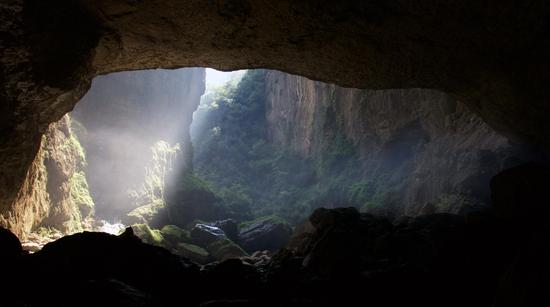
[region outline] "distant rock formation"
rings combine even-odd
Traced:
[[[78,132],[88,156],[88,176],[92,193],[96,201],[98,215],[103,218],[125,220],[128,213],[133,211],[128,223],[138,223],[149,222],[163,207],[168,197],[171,181],[192,168],[192,148],[189,133],[193,113],[198,106],[205,87],[205,71],[202,67],[176,70],[151,70],[119,73],[98,77],[94,81],[90,90],[71,113],[83,128]]]
[[[23,239],[31,232],[41,227],[54,228],[64,234],[69,234],[91,228],[92,218],[94,214],[94,203],[90,195],[85,172],[87,167],[85,154],[74,131],[71,118],[67,114],[59,121],[50,125],[47,132],[42,138],[41,146],[36,158],[29,170],[23,187],[18,195],[14,208],[6,220],[0,219],[0,223],[6,226]]]
[[[512,146],[505,137],[501,136],[465,105],[448,95],[438,91],[418,89],[386,90],[363,90],[339,87],[276,71],[266,71],[266,102],[268,129],[268,136],[271,142],[285,146],[305,157],[321,159],[326,152],[338,146],[337,142],[344,140],[356,152],[357,166],[363,174],[361,178],[371,183],[373,192],[384,205],[383,209],[399,215],[417,215],[428,211],[457,213],[489,202],[489,179],[504,168],[519,163],[524,155],[521,149]]]

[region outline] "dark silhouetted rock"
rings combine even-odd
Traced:
[[[18,238],[18,237],[13,234],[10,230],[0,227],[0,259],[12,259],[21,256],[23,251],[21,243]]]
[[[199,267],[186,258],[175,255],[162,248],[140,242],[129,230],[119,236],[102,233],[82,233],[62,238],[45,246],[41,251],[19,257],[3,270],[3,296],[0,303],[7,306],[94,306],[225,306],[424,306],[475,307],[547,306],[549,240],[548,233],[537,228],[511,236],[518,230],[491,216],[491,212],[470,213],[467,218],[451,214],[434,214],[410,218],[407,222],[394,226],[385,218],[368,214],[360,214],[353,208],[318,209],[301,232],[310,234],[303,249],[298,250],[282,248],[272,256],[267,251],[257,252],[250,256],[209,263]],[[216,249],[224,258],[223,246],[236,246],[223,235],[207,247],[213,254]],[[27,276],[36,276],[36,282],[26,283]]]
[[[257,302],[255,302],[247,300],[241,300],[218,300],[205,302],[200,305],[200,307],[224,307],[228,306],[243,307],[247,307],[258,306]]]
[[[74,302],[80,306],[93,307],[113,306],[122,307],[137,307],[154,306],[158,303],[147,293],[114,279],[108,279],[106,280],[91,280],[84,283],[76,292],[71,294],[76,297],[86,298],[84,302],[78,303]],[[93,295],[88,294],[93,293]]]
[[[292,233],[292,230],[289,224],[280,218],[273,216],[260,218],[247,224],[240,229],[239,238],[240,236],[240,244],[247,252],[252,253],[261,250],[266,250],[275,251],[287,244]]]
[[[41,283],[39,287],[35,287],[33,297],[29,299],[41,305],[50,305],[58,299],[58,290],[63,288],[67,296],[63,300],[70,301],[72,295],[74,300],[81,300],[83,296],[78,297],[78,293],[82,290],[83,284],[93,280],[116,280],[125,285],[123,289],[136,289],[161,301],[165,300],[172,301],[177,295],[181,288],[189,289],[188,299],[192,301],[193,290],[199,273],[197,266],[185,259],[172,254],[163,248],[146,244],[136,239],[131,237],[129,233],[123,236],[116,236],[104,233],[83,232],[78,234],[67,236],[48,244],[40,251],[32,255],[24,269],[38,276],[47,277],[47,282]],[[55,305],[66,306],[56,303]]]
[[[303,262],[304,267],[318,275],[331,278],[337,275],[346,275],[358,272],[360,263],[361,235],[358,227],[361,221],[361,216],[355,207],[330,209],[319,208],[311,215],[309,220],[316,230],[313,238],[307,249],[308,253]]]
[[[239,299],[256,296],[261,284],[261,275],[254,266],[244,263],[239,259],[232,258],[205,268],[201,271],[203,279],[207,281],[207,283],[211,297],[217,299]]]
[[[296,226],[290,240],[289,241],[285,248],[295,251],[298,254],[303,254],[306,250],[310,243],[315,233],[315,229],[309,220],[300,225]]]
[[[531,163],[527,163],[504,171],[494,177],[491,182],[491,191],[494,210],[499,222],[503,224],[500,235],[508,252],[503,255],[497,255],[509,260],[505,272],[500,280],[494,306],[500,307],[517,306],[545,306],[550,305],[550,205],[550,169],[542,165]]]
[[[332,227],[337,226],[341,226],[346,225],[350,226],[356,224],[360,219],[360,214],[357,209],[352,207],[346,208],[337,208],[333,209],[319,208],[314,211],[310,217],[309,220],[311,223],[317,230],[322,232]]]
[[[535,228],[550,224],[550,170],[542,165],[531,163],[527,163],[504,171],[493,177],[491,181],[491,192],[492,202],[496,215],[501,219],[514,225],[519,228]]]

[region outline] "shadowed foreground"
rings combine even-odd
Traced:
[[[502,172],[493,178],[491,185],[494,207],[492,211],[470,213],[465,216],[438,214],[396,220],[393,224],[383,218],[357,212],[355,208],[317,209],[306,224],[297,228],[291,242],[268,261],[254,261],[254,257],[227,260],[223,262],[200,266],[160,248],[143,243],[128,229],[120,236],[86,232],[62,238],[49,244],[36,254],[24,254],[17,238],[7,230],[0,230],[1,262],[5,264],[2,289],[5,306],[351,306],[358,305],[381,306],[543,306],[549,302],[549,236],[548,209],[545,189],[550,183],[550,171],[534,164],[528,164]]]

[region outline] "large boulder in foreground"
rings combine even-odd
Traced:
[[[174,300],[182,288],[189,290],[189,301],[193,294],[199,271],[198,267],[187,260],[171,253],[163,248],[143,243],[128,230],[120,236],[116,236],[105,233],[93,232],[85,232],[67,236],[48,244],[40,251],[32,255],[25,266],[25,271],[21,273],[45,278],[40,287],[36,287],[32,300],[36,299],[38,304],[44,306],[53,304],[59,295],[59,289],[64,289],[63,293],[68,301],[78,294],[72,288],[79,288],[84,283],[95,280],[116,280],[132,288],[146,291],[147,295],[163,300]],[[73,298],[81,300],[83,296]]]
[[[313,212],[309,219],[315,231],[311,241],[305,249],[307,255],[302,264],[309,270],[326,277],[331,277],[337,274],[345,274],[358,271],[360,261],[361,241],[361,233],[360,229],[361,215],[355,207],[330,209],[320,208]]]
[[[10,230],[0,227],[0,259],[12,259],[17,257],[21,255],[23,250],[20,242],[17,236],[14,235]],[[5,263],[2,264],[5,265]]]
[[[266,216],[247,223],[241,226],[239,235],[240,239],[240,244],[247,252],[252,253],[256,251],[261,251],[266,250],[275,251],[286,245],[290,239],[292,233],[292,229],[288,223],[279,217],[273,216]]]
[[[499,220],[505,226],[500,229],[501,239],[508,251],[499,257],[508,257],[511,261],[500,281],[494,306],[548,306],[550,301],[549,291],[550,275],[550,169],[542,165],[534,163],[527,163],[504,171],[492,178],[491,185],[491,191],[494,210]]]
[[[539,227],[548,224],[550,220],[550,170],[544,166],[534,163],[528,163],[505,170],[493,177],[490,183],[492,202],[495,212],[499,218],[507,222],[513,222],[513,224],[525,228]]]

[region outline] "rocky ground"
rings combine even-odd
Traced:
[[[397,220],[392,223],[384,218],[359,213],[355,208],[317,209],[306,224],[297,228],[289,244],[271,257],[266,253],[256,253],[251,256],[230,259],[205,265],[199,265],[164,248],[144,243],[129,229],[119,236],[97,232],[86,232],[64,237],[46,245],[42,250],[33,254],[24,253],[18,238],[3,228],[0,232],[0,261],[4,264],[2,282],[3,304],[10,306],[365,306],[549,306],[550,239],[547,188],[550,184],[550,171],[539,166],[528,164],[505,171],[494,177],[491,184],[494,209],[461,216],[449,214],[435,214]]]

